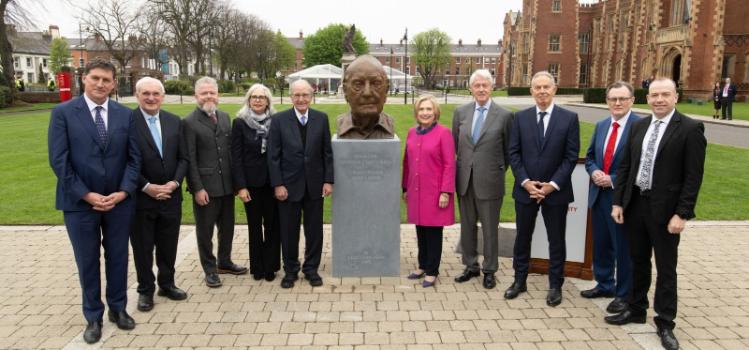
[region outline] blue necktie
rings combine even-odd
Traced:
[[[107,133],[106,126],[102,117],[101,112],[104,108],[101,106],[95,106],[95,122],[99,138],[102,145],[107,145]]]
[[[538,137],[539,141],[539,146],[541,147],[543,146],[545,134],[544,129],[544,124],[543,120],[547,112],[539,112],[539,116],[537,124]]]
[[[302,115],[300,119],[301,119],[301,123],[303,126],[306,125],[307,121],[307,117],[304,115]]]
[[[160,156],[162,156],[163,158],[162,147],[162,143],[160,135],[156,124],[157,120],[156,117],[152,116],[148,118],[149,123],[149,128],[153,139],[158,149]]]
[[[485,119],[485,114],[486,108],[484,107],[477,108],[478,112],[478,117],[475,123],[474,128],[472,133],[473,143],[475,144],[478,142],[483,124]]]

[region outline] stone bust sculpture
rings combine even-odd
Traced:
[[[386,101],[389,88],[389,82],[382,65],[377,59],[370,55],[363,55],[356,58],[347,68],[344,74],[343,89],[346,100],[350,107],[350,112],[337,117],[337,132],[339,139],[389,139],[394,137],[394,119],[382,111]]]

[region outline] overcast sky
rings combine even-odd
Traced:
[[[522,0],[479,0],[465,1],[423,0],[387,0],[371,1],[349,0],[233,0],[234,7],[246,13],[254,14],[264,20],[275,30],[280,30],[286,36],[297,36],[300,30],[309,35],[331,23],[356,24],[370,42],[378,42],[382,39],[387,43],[395,43],[402,38],[407,27],[410,39],[414,34],[436,27],[448,34],[455,44],[460,39],[467,43],[474,43],[480,38],[485,43],[496,43],[502,36],[502,22],[507,11],[521,9]],[[51,24],[58,25],[63,35],[69,37],[78,37],[78,22],[76,18],[78,11],[72,4],[86,3],[84,0],[72,1],[68,4],[63,4],[58,0],[43,0],[31,1],[25,0],[21,1],[32,13],[37,30],[45,29]],[[128,4],[139,5],[143,0],[130,0]]]

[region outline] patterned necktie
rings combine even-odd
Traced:
[[[663,121],[657,120],[654,123],[654,127],[647,144],[643,162],[642,162],[640,171],[637,178],[636,185],[642,190],[647,190],[651,189],[651,177],[655,154],[655,149],[656,143],[659,133],[659,128]]]
[[[478,142],[480,135],[485,119],[485,114],[486,108],[484,107],[479,107],[477,108],[478,112],[478,116],[476,120],[472,134],[473,142],[475,144]]]
[[[539,112],[539,116],[537,124],[537,130],[539,142],[539,147],[542,147],[544,142],[545,133],[544,126],[544,118],[547,114],[547,112]]]
[[[101,106],[95,106],[95,122],[99,139],[102,145],[106,145],[108,136],[107,135],[107,131],[106,126],[102,117],[101,112],[104,108]]]
[[[162,141],[156,124],[157,120],[156,117],[152,116],[148,118],[149,124],[149,128],[153,139],[158,149],[160,155],[163,157],[162,148]]]
[[[304,115],[302,115],[300,119],[302,125],[305,126],[307,122],[307,117]]]
[[[613,122],[612,127],[612,131],[607,144],[604,154],[604,158],[603,169],[604,173],[609,174],[610,169],[612,161],[618,135],[618,131],[619,125],[617,122]]]
[[[218,121],[217,122],[217,117],[215,112],[213,112],[208,116],[210,117],[213,124],[216,125]]]

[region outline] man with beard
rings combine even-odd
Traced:
[[[189,190],[194,198],[193,207],[196,225],[196,234],[200,261],[205,274],[206,285],[213,288],[220,287],[222,283],[218,275],[220,272],[238,275],[247,273],[248,269],[233,263],[231,259],[231,253],[234,230],[234,202],[231,171],[231,126],[228,114],[217,110],[218,98],[218,87],[215,78],[203,77],[195,82],[195,96],[198,107],[184,119],[184,129],[189,162],[187,181]],[[218,259],[213,255],[212,240],[214,224],[218,229]]]
[[[351,111],[341,115],[337,118],[337,125],[338,137],[342,139],[390,139],[394,137],[394,123],[393,118],[382,111],[387,98],[387,92],[389,88],[389,82],[382,65],[377,59],[370,55],[363,55],[355,59],[347,68],[344,75],[343,88],[346,100],[350,104]]]

